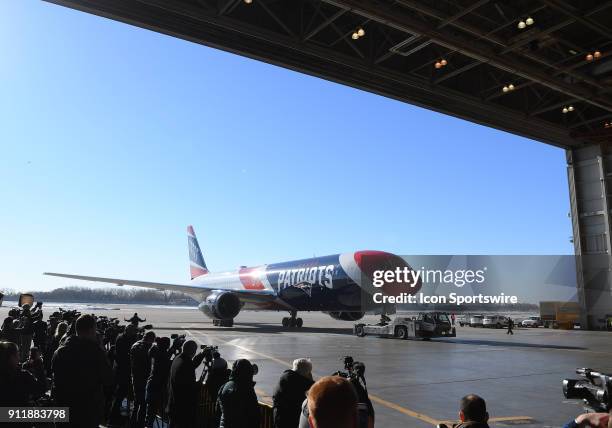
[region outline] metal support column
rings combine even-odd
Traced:
[[[607,316],[612,316],[612,244],[610,215],[612,196],[609,192],[612,178],[612,153],[603,145],[592,145],[566,151],[573,232],[573,239],[576,257],[577,283],[577,296],[582,308],[581,324],[591,329],[605,328]]]

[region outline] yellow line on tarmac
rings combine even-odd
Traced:
[[[429,416],[406,408],[399,405],[383,399],[375,395],[369,394],[371,400],[383,406],[399,412],[403,414],[433,425],[437,425],[439,421]],[[277,362],[277,363],[291,368],[292,364],[269,355],[255,351],[249,348],[226,341],[215,336],[212,336],[214,339],[226,344],[270,360]],[[195,337],[189,330],[185,330],[190,336]],[[203,333],[199,333],[199,334],[210,337],[210,335]],[[196,341],[200,342],[197,338]]]
[[[507,417],[502,417],[490,418],[487,422],[529,422],[533,421],[533,418],[528,416],[511,416]],[[437,423],[451,425],[460,423],[460,420],[447,420],[445,421],[440,421]]]

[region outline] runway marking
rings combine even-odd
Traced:
[[[523,422],[525,423],[534,421],[532,417],[526,416],[511,416],[509,417],[502,417],[490,418],[488,421],[489,423],[494,422]],[[444,421],[438,421],[439,424],[444,424],[451,425],[460,423],[462,421],[456,420],[448,420]]]

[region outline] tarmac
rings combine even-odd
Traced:
[[[247,358],[259,366],[256,390],[261,401],[269,402],[274,386],[282,372],[290,367],[293,359],[306,356],[312,360],[315,379],[343,369],[343,357],[347,355],[365,363],[367,387],[376,412],[376,427],[428,427],[444,421],[456,421],[460,397],[470,393],[478,394],[486,400],[493,427],[521,426],[526,427],[559,427],[584,411],[582,403],[562,397],[561,379],[578,377],[574,372],[577,367],[588,367],[612,374],[612,334],[607,332],[571,331],[544,329],[515,329],[515,335],[507,335],[505,330],[457,327],[457,338],[442,338],[429,341],[403,340],[374,337],[360,338],[352,335],[352,322],[337,321],[323,313],[299,313],[305,322],[302,329],[284,329],[280,324],[284,312],[241,312],[232,328],[217,327],[195,308],[138,306],[133,305],[99,305],[82,311],[128,319],[135,311],[153,325],[158,336],[183,332],[202,344],[217,345],[223,357],[230,362],[239,358]],[[378,317],[368,316],[359,322],[376,322]],[[7,308],[0,308],[0,316],[5,317]]]

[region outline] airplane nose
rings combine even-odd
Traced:
[[[402,293],[415,294],[421,289],[422,283],[420,276],[414,282],[413,268],[401,257],[391,253],[380,251],[358,251],[354,253],[355,261],[362,273],[374,286],[379,288],[386,295],[397,296]]]

